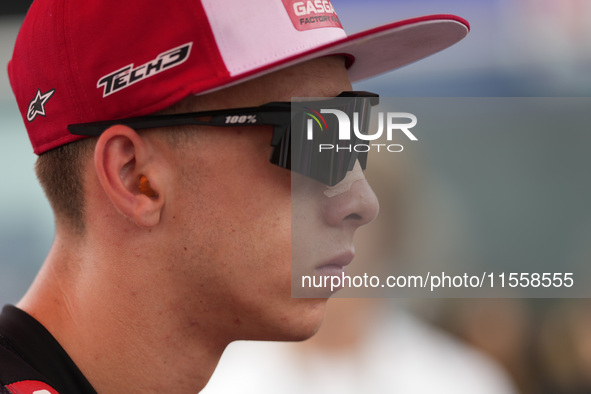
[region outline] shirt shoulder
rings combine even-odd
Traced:
[[[31,394],[35,393],[52,394],[59,394],[59,392],[44,382],[45,378],[36,370],[30,365],[11,347],[10,342],[0,335],[0,394]]]

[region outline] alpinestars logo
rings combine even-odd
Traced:
[[[111,73],[100,78],[97,84],[97,88],[103,87],[103,97],[110,95],[157,74],[175,67],[183,63],[188,59],[193,43],[191,42],[169,50],[160,54],[154,59],[144,64],[134,68],[134,64],[132,63]]]
[[[55,92],[55,88],[45,93],[41,94],[40,88],[38,90],[35,97],[30,103],[27,112],[27,121],[31,122],[39,115],[46,117],[45,109],[45,105],[47,102]]]

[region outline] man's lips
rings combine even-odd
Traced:
[[[351,263],[355,255],[353,251],[346,251],[317,266],[315,270],[317,274],[330,276],[337,275],[341,275],[344,271],[344,267]]]

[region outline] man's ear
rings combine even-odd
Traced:
[[[154,159],[154,150],[150,142],[145,140],[134,130],[126,126],[117,125],[111,127],[101,134],[96,145],[94,155],[94,165],[99,180],[105,192],[113,204],[121,213],[141,227],[151,227],[159,223],[164,202],[164,198],[159,181],[156,177],[160,172],[156,170],[157,163]]]

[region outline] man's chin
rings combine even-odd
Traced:
[[[289,315],[284,315],[272,324],[270,324],[256,332],[239,339],[240,340],[281,341],[291,341],[296,342],[308,339],[317,333],[321,326],[324,319],[328,298],[306,298],[304,299],[291,299],[297,305]]]

